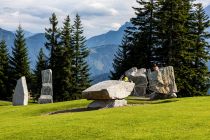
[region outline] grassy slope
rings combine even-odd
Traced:
[[[94,111],[71,113],[67,113],[52,115],[47,115],[46,113],[59,110],[82,107],[86,106],[90,101],[83,100],[59,103],[40,105],[36,104],[25,106],[14,107],[10,105],[2,106],[3,102],[0,102],[0,139],[6,139],[10,140],[21,139],[29,140],[37,139],[42,140],[75,139],[79,140],[84,139],[139,139],[155,140],[160,139],[172,140],[177,139],[188,139],[192,140],[203,139],[209,139],[210,129],[210,97],[199,97],[195,98],[188,98],[157,101],[153,102],[145,101],[129,100],[132,104],[140,102],[142,105],[99,110]]]

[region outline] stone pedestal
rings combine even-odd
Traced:
[[[20,105],[28,105],[28,91],[26,81],[25,76],[22,77],[18,80],[16,85],[15,90],[12,101],[13,101],[13,105],[15,106]]]
[[[96,100],[89,104],[88,107],[89,108],[108,108],[117,107],[126,106],[127,105],[127,101],[124,99],[120,100]]]
[[[53,94],[52,79],[52,73],[51,69],[46,69],[48,70],[43,70],[42,73],[42,84],[41,95],[39,99],[38,98],[38,103],[40,104],[53,103]]]

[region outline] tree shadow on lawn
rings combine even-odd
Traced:
[[[147,104],[161,104],[175,102],[180,101],[177,99],[160,99],[156,100],[144,99],[134,99],[130,98],[132,99],[128,99],[128,104],[142,105]]]
[[[66,110],[62,110],[49,113],[48,114],[48,115],[52,115],[64,113],[72,113],[81,112],[92,111],[102,109],[100,108],[73,108],[75,109]]]
[[[178,101],[180,100],[174,99],[157,100],[153,100],[137,99],[127,99],[128,101],[128,105],[126,106],[134,106],[138,105],[151,104],[158,104],[169,103]],[[53,112],[48,113],[48,115],[54,115],[64,113],[74,113],[81,112],[92,111],[104,109],[109,109],[107,108],[76,108],[72,109],[66,110],[61,110]]]

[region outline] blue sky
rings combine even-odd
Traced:
[[[104,33],[110,30],[117,30],[118,28],[132,17],[134,16],[134,12],[132,6],[137,7],[136,0],[1,0],[0,4],[0,27],[9,30],[14,31],[17,27],[20,22],[22,27],[26,30],[36,33],[40,32],[44,32],[44,28],[49,26],[49,18],[52,12],[55,12],[59,20],[61,26],[63,21],[65,17],[69,14],[73,22],[75,14],[77,13],[81,16],[84,29],[85,29],[85,36],[89,37],[103,33]],[[210,0],[197,0],[197,2],[202,2],[205,6],[210,4]]]

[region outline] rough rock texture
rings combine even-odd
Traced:
[[[131,93],[133,89],[135,84],[130,82],[119,81],[115,80],[107,80],[109,81],[104,81],[94,85],[90,87],[83,91],[82,96],[87,99],[93,100],[110,99],[123,99],[131,94]]]
[[[138,96],[142,96],[146,94],[146,90],[148,82],[147,80],[146,69],[144,68],[138,69],[135,67],[132,68],[125,72],[125,74],[129,79],[130,80],[134,82],[135,84],[134,91],[134,95]]]
[[[50,95],[41,95],[39,99],[39,104],[52,103],[53,103],[53,97]]]
[[[43,70],[42,73],[42,84],[41,95],[39,99],[38,98],[38,103],[42,104],[47,103],[53,103],[53,95],[52,80],[52,70],[50,69],[46,69],[48,70]]]
[[[108,108],[117,107],[126,106],[127,105],[127,101],[124,99],[120,100],[96,100],[89,104],[88,107],[89,108]]]
[[[24,76],[22,77],[18,80],[16,85],[15,90],[12,101],[13,101],[13,104],[14,106],[19,105],[28,105],[28,91],[25,77]]]

